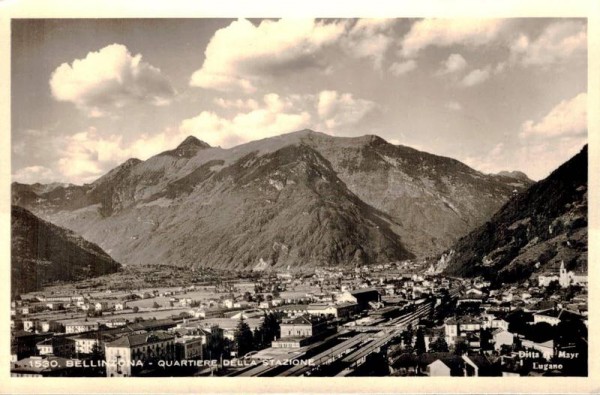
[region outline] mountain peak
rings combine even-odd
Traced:
[[[183,140],[175,149],[166,151],[159,154],[158,156],[172,156],[186,158],[190,158],[196,155],[199,150],[207,149],[212,147],[205,142],[200,140],[194,136],[190,135]]]
[[[209,144],[205,142],[200,140],[191,134],[190,136],[186,137],[183,141],[177,148],[178,149],[190,147],[207,148],[212,148]]]

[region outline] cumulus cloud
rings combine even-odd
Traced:
[[[61,157],[58,161],[58,169],[62,175],[68,179],[78,183],[92,181],[101,175],[107,170],[126,158],[129,152],[122,148],[122,137],[118,135],[103,136],[98,133],[96,128],[90,126],[87,130],[65,137],[63,143],[63,147],[60,153]]]
[[[512,44],[510,48],[513,62],[519,62],[525,66],[538,65],[547,65],[561,62],[571,58],[576,55],[586,53],[587,45],[587,33],[585,23],[577,21],[560,21],[552,24],[546,27],[544,31],[535,40],[531,40],[528,36],[521,34]]]
[[[183,134],[192,134],[212,145],[228,147],[252,140],[274,136],[279,134],[298,130],[309,127],[311,122],[311,116],[309,112],[296,106],[293,98],[283,98],[276,94],[271,93],[264,96],[260,107],[252,109],[246,112],[241,112],[230,118],[222,117],[211,111],[203,111],[199,115],[182,121],[179,128]]]
[[[331,90],[321,91],[318,98],[317,111],[320,118],[324,123],[325,127],[330,130],[335,129],[341,126],[356,123],[365,117],[369,113],[376,108],[376,104],[372,101],[361,99],[355,99],[352,94],[348,93],[341,94],[336,91]]]
[[[12,175],[12,180],[17,182],[29,184],[39,182],[45,183],[52,182],[56,180],[56,175],[53,170],[44,166],[34,165],[36,166],[30,166],[19,169],[14,173]]]
[[[532,120],[525,121],[522,125],[520,135],[523,139],[530,136],[551,137],[574,135],[584,135],[587,131],[587,94],[584,92],[570,99],[562,101],[540,120],[536,122]]]
[[[133,57],[125,45],[113,44],[103,48],[96,52],[90,52],[84,59],[75,59],[71,64],[64,63],[54,70],[49,81],[52,94],[55,100],[74,103],[76,107],[85,112],[91,117],[97,117],[105,115],[116,109],[122,108],[132,103],[141,102],[148,102],[157,106],[169,104],[176,92],[167,79],[159,69],[143,61],[140,53]]]
[[[254,110],[259,108],[259,104],[256,100],[252,99],[242,100],[244,99],[229,100],[221,98],[216,98],[212,101],[220,107],[226,109],[250,110]]]
[[[417,65],[416,61],[411,59],[403,62],[395,62],[391,65],[389,69],[391,73],[397,76],[399,76],[407,73],[415,69],[416,69]]]
[[[395,22],[395,19],[359,19],[353,27],[349,31],[342,43],[345,50],[353,56],[357,58],[370,58],[376,70],[381,69],[384,58],[386,52],[393,42],[393,38],[389,35],[389,31]]]
[[[464,70],[467,66],[466,60],[459,54],[451,54],[446,60],[442,62],[442,68],[438,71],[438,75],[454,73]]]
[[[239,91],[250,93],[256,91],[256,83],[265,76],[312,67],[319,66],[317,54],[326,47],[336,42],[346,31],[346,23],[338,22],[329,23],[306,19],[282,19],[277,21],[265,20],[256,26],[246,19],[240,19],[217,31],[211,39],[205,51],[205,59],[201,68],[192,74],[190,82],[191,86],[222,91]]]
[[[466,87],[471,87],[480,84],[485,81],[489,78],[491,73],[491,69],[489,65],[482,69],[476,69],[472,71],[468,74],[462,79],[461,84]]]
[[[402,55],[406,57],[414,57],[422,50],[430,46],[445,47],[457,44],[476,46],[486,44],[496,39],[507,25],[509,20],[503,19],[424,19],[414,23],[409,31],[405,36],[402,42]]]

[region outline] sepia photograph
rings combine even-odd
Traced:
[[[10,19],[10,154],[7,186],[10,190],[10,277],[4,284],[10,294],[10,323],[2,321],[10,341],[10,371],[2,373],[16,381],[32,378],[97,378],[108,384],[117,378],[193,378],[196,383],[211,379],[292,377],[385,379],[426,383],[431,379],[462,377],[463,382],[492,376],[500,384],[522,377],[588,378],[591,373],[588,340],[588,146],[589,20],[585,17],[256,17],[250,14],[233,17],[14,17]]]

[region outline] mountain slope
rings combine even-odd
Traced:
[[[388,261],[440,252],[483,221],[496,210],[514,193],[525,188],[529,184],[510,178],[482,174],[453,159],[436,156],[405,147],[392,145],[377,137],[338,138],[306,130],[248,143],[229,149],[212,147],[194,138],[188,138],[174,150],[164,152],[145,161],[129,160],[93,183],[78,187],[57,187],[50,193],[37,193],[26,185],[13,184],[13,203],[26,207],[47,220],[73,230],[101,246],[116,259],[127,264],[166,263],[182,265],[204,265],[224,267],[278,267]]]
[[[11,230],[12,234],[11,261],[12,274],[11,281],[11,293],[14,295],[38,289],[45,284],[55,281],[71,281],[114,272],[120,268],[120,264],[115,261],[96,245],[86,241],[72,232],[51,224],[40,219],[27,210],[16,206],[12,206],[11,215]]]
[[[526,278],[538,269],[558,267],[560,261],[564,261],[568,270],[587,270],[587,144],[580,152],[557,169],[545,179],[531,186],[527,191],[514,197],[508,202],[486,223],[458,241],[450,251],[443,255],[438,264],[438,270],[457,275],[484,275],[505,282],[520,280]]]

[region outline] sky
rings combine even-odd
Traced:
[[[587,19],[564,18],[474,19],[397,19],[16,19],[12,20],[11,141],[11,179],[24,183],[49,182],[89,183],[132,156],[143,160],[176,146],[190,134],[212,145],[227,148],[246,142],[307,128],[336,136],[378,135],[390,142],[457,159],[484,173],[519,170],[538,181],[580,150],[587,141]]]

